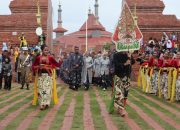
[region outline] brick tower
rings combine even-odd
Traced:
[[[19,41],[18,36],[21,35],[22,31],[24,33],[26,38],[29,45],[33,45],[37,44],[38,38],[35,33],[36,28],[38,27],[37,22],[36,14],[37,12],[37,0],[12,0],[9,6],[11,11],[11,15],[0,15],[0,45],[3,43],[1,42],[6,42],[9,44],[15,45],[19,45]],[[51,0],[39,0],[40,9],[41,11],[42,23],[42,27],[43,31],[47,36],[46,42],[50,44],[52,39],[52,7]]]

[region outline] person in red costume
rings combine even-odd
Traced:
[[[179,57],[180,53],[179,51],[177,54],[176,53],[171,63],[173,68],[174,66],[177,70],[180,66],[180,61],[178,57]]]
[[[62,60],[59,61],[59,63],[57,62],[56,61],[53,57],[49,55],[49,50],[47,45],[43,44],[41,47],[42,53],[43,54],[37,57],[36,58],[32,66],[32,67],[36,74],[38,74],[38,81],[37,85],[38,91],[38,98],[41,110],[47,109],[50,105],[51,100],[52,96],[53,80],[53,69],[56,67],[60,67],[62,63]]]
[[[162,64],[163,69],[162,70],[161,81],[160,85],[162,96],[166,99],[168,99],[168,68],[171,67],[171,63],[170,65],[171,61],[171,57],[172,58],[169,52],[165,52],[164,57],[163,66]]]
[[[158,65],[158,53],[154,52],[153,55],[153,64],[152,62],[153,71],[152,78],[150,86],[150,92],[156,95],[157,95],[158,91],[158,70],[159,72]]]
[[[150,54],[149,56],[148,65],[149,67],[153,67],[154,63],[154,54]]]
[[[180,74],[179,70],[176,72],[178,72],[177,77],[176,85],[175,92],[175,97],[176,101],[180,101],[180,76],[179,72]],[[180,53],[179,51],[175,57],[173,65],[176,69],[178,69],[180,68]]]
[[[161,53],[159,58],[158,61],[157,67],[159,68],[163,67],[164,58],[164,54],[162,53]]]
[[[149,58],[149,54],[147,54],[142,58],[144,58],[142,63],[141,66],[148,66],[149,64],[149,60],[148,62]]]

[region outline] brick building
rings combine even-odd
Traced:
[[[55,32],[57,37],[54,40],[53,44],[53,48],[55,53],[59,53],[59,52],[61,48],[64,52],[65,51],[69,52],[73,50],[74,46],[79,46],[81,51],[84,52],[86,49],[86,22],[84,23],[78,31],[65,35],[64,34],[67,30],[62,27],[61,12],[61,6],[58,7],[60,7],[58,11],[59,15],[58,19],[58,28],[57,28],[53,31]],[[96,0],[95,5],[95,16],[89,9],[89,12],[87,22],[87,35],[88,51],[94,50],[96,51],[101,50],[104,45],[108,43],[111,43],[111,39],[112,33],[109,32],[105,30],[105,27],[99,22],[98,9],[98,0]]]
[[[38,38],[36,34],[35,33],[36,28],[38,27],[37,22],[36,14],[37,12],[37,0],[12,0],[9,6],[11,13],[10,15],[0,15],[0,49],[2,46],[2,42],[5,42],[14,45],[19,45],[20,42],[19,41],[18,36],[23,32],[29,45],[32,45],[37,44],[38,40]],[[47,43],[51,43],[52,37],[52,5],[51,0],[39,0],[40,10],[41,10],[42,24],[43,31],[47,36]]]
[[[150,37],[155,38],[158,40],[161,40],[163,32],[165,32],[169,35],[173,33],[174,32],[177,36],[179,41],[177,42],[180,42],[180,20],[174,15],[167,15],[163,14],[163,13],[165,6],[162,0],[124,0],[124,2],[128,2],[127,3],[130,8],[133,15],[136,11],[136,13],[138,20],[138,25],[143,35],[144,44],[145,42],[146,44]],[[89,14],[88,19],[88,48],[102,48],[103,44],[107,42],[111,42],[111,33],[106,31],[99,21],[98,12],[98,7],[97,0],[96,0],[95,7],[95,15],[93,14]],[[78,45],[83,51],[85,48],[85,36],[86,30],[85,32],[86,26],[84,22],[84,24],[78,31],[64,36],[64,32],[68,31],[63,28],[62,29],[62,24],[57,28],[53,31],[57,33],[57,38],[54,39],[54,43],[53,45],[57,52],[60,48],[62,48],[67,50],[71,50],[74,45]],[[61,21],[62,23],[61,17],[59,21]],[[61,16],[61,14],[58,15]]]
[[[162,36],[162,33],[165,32],[169,35],[170,33],[171,35],[174,31],[176,35],[177,34],[179,40],[180,38],[180,20],[174,15],[167,15],[163,14],[163,13],[165,6],[162,0],[125,0],[129,6],[131,10],[132,13],[134,13],[135,7],[136,7],[136,11],[138,19],[138,25],[142,33],[143,33],[144,41],[147,42],[150,37],[157,38],[155,39],[160,40]],[[136,6],[135,5],[136,3]]]

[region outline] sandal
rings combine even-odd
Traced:
[[[49,107],[49,105],[47,105],[46,104],[45,109],[48,109]]]
[[[45,110],[45,106],[43,104],[41,107],[40,105],[40,110]]]
[[[118,111],[122,118],[123,117],[126,115],[126,111],[123,109],[119,109]]]

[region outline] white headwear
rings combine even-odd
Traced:
[[[4,41],[3,44],[2,51],[8,50],[7,45]]]
[[[24,51],[27,51],[28,49],[28,47],[22,47],[23,52]]]

